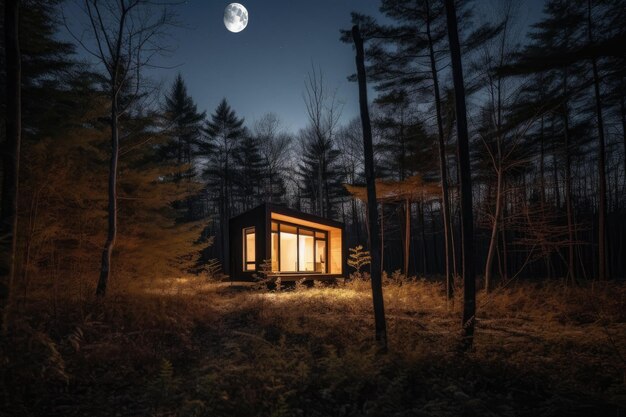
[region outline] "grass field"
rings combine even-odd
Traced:
[[[374,329],[368,281],[339,282],[336,286],[297,287],[273,291],[208,282],[190,277],[113,290],[103,303],[87,297],[62,298],[39,294],[25,301],[6,346],[2,374],[3,416],[476,416],[626,416],[626,288],[622,285],[596,285],[593,289],[524,284],[497,289],[491,296],[479,295],[475,348],[467,354],[458,353],[461,299],[447,304],[439,282],[392,280],[384,286],[390,352],[378,353],[372,339]]]

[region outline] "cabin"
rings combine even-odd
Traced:
[[[250,281],[262,271],[267,271],[270,277],[280,277],[282,281],[295,281],[304,278],[310,280],[326,280],[341,277],[346,270],[345,259],[345,229],[343,223],[280,206],[267,203],[229,219],[229,271],[231,280],[240,281]]]

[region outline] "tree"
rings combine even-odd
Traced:
[[[324,81],[323,72],[313,69],[306,78],[304,99],[309,121],[309,125],[301,131],[302,155],[300,166],[300,174],[304,187],[303,191],[304,197],[310,199],[312,211],[323,217],[332,217],[334,213],[334,206],[338,197],[344,191],[341,185],[342,175],[337,168],[339,154],[334,144],[342,108],[337,103],[335,93],[330,93]]]
[[[515,11],[513,3],[509,1],[501,3],[501,8],[498,12],[498,19],[502,20],[502,30],[489,42],[483,45],[482,52],[476,66],[482,69],[481,74],[487,99],[482,109],[481,119],[481,127],[478,132],[484,146],[482,154],[487,160],[486,164],[492,169],[495,176],[495,199],[493,215],[489,214],[491,231],[485,266],[485,291],[490,292],[492,285],[492,273],[498,239],[498,232],[502,233],[503,247],[506,247],[506,236],[504,225],[505,186],[507,170],[512,168],[518,161],[510,161],[514,158],[518,135],[507,135],[506,119],[507,105],[512,99],[506,93],[512,90],[511,97],[517,93],[516,89],[494,69],[501,66],[511,57],[513,52],[510,43],[510,33],[513,27]],[[502,275],[506,276],[507,272],[504,266]],[[502,256],[506,265],[506,252]],[[490,182],[489,189],[493,188]],[[530,123],[535,121],[531,118]]]
[[[474,248],[473,216],[471,174],[469,154],[469,140],[466,115],[465,92],[460,47],[458,35],[456,11],[454,0],[445,0],[450,50],[455,96],[455,102],[458,140],[457,139],[461,196],[463,271],[464,300],[462,320],[462,333],[463,341],[461,347],[464,351],[472,347],[475,323],[475,281]]]
[[[116,241],[118,216],[117,186],[118,164],[120,148],[120,119],[140,97],[144,84],[142,71],[163,48],[159,44],[159,38],[164,35],[164,27],[174,22],[174,15],[163,5],[162,11],[154,16],[152,2],[148,0],[109,0],[102,2],[95,0],[82,0],[82,10],[88,18],[89,25],[88,29],[93,38],[89,42],[73,35],[74,39],[90,54],[101,69],[102,83],[109,98],[110,108],[110,121],[111,149],[108,185],[108,232],[102,253],[101,268],[96,293],[100,298],[105,295],[111,272],[111,258]]]
[[[107,98],[101,92],[97,79],[89,74],[80,74],[72,82],[72,109],[67,120],[53,134],[24,142],[23,155],[30,165],[21,177],[20,225],[20,253],[23,263],[18,287],[20,296],[27,297],[28,290],[55,281],[52,297],[84,297],[91,287],[83,282],[99,270],[99,262],[91,254],[100,250],[106,230],[106,209],[101,202],[107,199],[108,148],[107,113]],[[197,258],[197,250],[194,244],[197,239],[199,222],[180,222],[172,202],[184,200],[190,192],[169,179],[168,175],[176,169],[176,160],[163,160],[159,156],[161,146],[170,139],[168,133],[159,131],[160,116],[153,112],[136,109],[123,119],[123,145],[120,150],[120,171],[125,174],[119,178],[119,234],[114,261],[121,276],[135,278],[131,280],[113,280],[109,288],[139,284],[151,279],[171,278],[187,271]],[[55,259],[56,268],[49,268],[50,259]]]
[[[590,58],[592,69],[596,118],[597,122],[598,140],[598,191],[599,195],[598,204],[598,277],[601,281],[607,278],[606,267],[607,258],[606,251],[606,170],[606,159],[604,126],[600,87],[600,79],[596,55]],[[587,0],[587,32],[589,45],[594,45],[594,38],[592,18],[592,0]]]
[[[348,121],[348,124],[341,129],[338,135],[337,145],[340,152],[341,165],[344,169],[345,179],[348,183],[354,185],[358,183],[364,183],[363,138],[361,123],[358,117]],[[346,234],[353,239],[355,244],[361,244],[361,208],[357,204],[356,199],[350,198],[351,233]]]
[[[245,136],[244,119],[238,118],[235,112],[223,98],[204,128],[205,137],[198,145],[198,157],[204,161],[205,167],[202,174],[207,183],[207,188],[215,190],[215,197],[218,210],[220,229],[220,247],[223,264],[227,269],[228,261],[228,222],[231,216],[231,209],[233,205],[234,191],[234,175],[236,171],[234,164],[235,154],[239,148],[241,142]]]
[[[20,28],[19,43],[21,62],[21,123],[24,140],[50,134],[61,125],[66,125],[67,114],[74,109],[69,99],[72,95],[71,83],[76,73],[85,69],[76,62],[73,55],[75,48],[72,43],[59,40],[56,36],[59,29],[58,14],[60,0],[20,0]],[[4,37],[0,41],[1,56],[0,79],[0,91],[2,95],[0,102],[0,112],[5,115],[6,82]],[[0,137],[4,138],[5,130],[1,130]]]
[[[564,193],[566,217],[568,232],[567,278],[574,283],[578,278],[576,254],[578,243],[572,168],[575,155],[582,146],[584,127],[587,122],[584,117],[577,117],[573,114],[583,92],[589,85],[585,80],[585,60],[589,54],[580,46],[584,45],[585,33],[580,31],[587,26],[586,8],[580,7],[582,3],[559,0],[550,0],[545,3],[544,12],[545,18],[533,26],[533,30],[530,34],[531,41],[512,64],[502,66],[500,71],[507,75],[516,74],[544,74],[549,90],[548,96],[554,97],[556,102],[552,112],[555,117],[555,125],[560,131],[562,140],[560,152],[564,159]],[[555,186],[555,194],[559,197],[560,190]],[[555,162],[555,183],[557,166]]]
[[[277,115],[269,112],[256,122],[254,128],[254,134],[259,142],[259,149],[262,159],[262,166],[264,181],[263,192],[263,201],[271,203],[284,201],[286,192],[285,179],[285,168],[289,159],[292,137],[285,132],[281,131],[281,122]]]
[[[443,105],[440,82],[442,70],[449,65],[445,9],[442,2],[427,0],[382,0],[380,10],[393,24],[378,24],[373,18],[353,13],[353,23],[358,23],[371,40],[367,50],[368,62],[367,74],[383,97],[406,96],[409,101],[422,105],[433,102],[436,124],[440,184],[442,189],[441,209],[444,239],[446,284],[448,297],[452,298],[452,285],[451,270],[455,270],[452,225],[450,214],[450,203],[447,158],[444,125]],[[459,18],[464,24],[459,35],[463,37],[464,49],[471,50],[479,46],[497,34],[500,28],[490,24],[474,27],[473,11],[470,1],[457,1]],[[347,41],[349,34],[344,30],[342,40]]]
[[[162,108],[162,119],[164,133],[169,139],[159,147],[159,159],[174,163],[174,172],[168,175],[178,185],[183,180],[187,188],[196,175],[196,170],[194,166],[195,145],[200,140],[202,124],[206,116],[205,112],[199,113],[192,97],[188,95],[186,86],[182,77],[179,73],[169,91]],[[175,207],[184,211],[182,218],[189,220],[194,218],[192,197],[188,197],[185,202],[174,202]]]
[[[2,175],[2,195],[0,211],[0,325],[2,332],[6,333],[8,322],[7,314],[10,310],[10,292],[15,278],[16,264],[15,266],[17,234],[19,171],[21,136],[21,62],[19,36],[19,22],[20,0],[6,0],[4,11],[4,24],[6,80],[6,109],[5,120],[6,136],[3,144]]]
[[[246,211],[250,209],[261,200],[263,177],[263,158],[261,154],[259,141],[256,136],[245,130],[242,138],[235,150],[233,160],[235,164],[234,174],[235,172],[236,199],[239,204],[241,211]]]
[[[364,50],[364,43],[360,33],[359,27],[355,25],[352,29],[352,34],[356,51],[356,62],[359,92],[359,100],[363,134],[363,139],[365,174],[367,185],[369,232],[369,248],[371,255],[370,272],[375,321],[375,338],[380,344],[382,350],[387,351],[387,337],[380,263],[380,241],[378,226],[378,212],[377,208],[375,174],[373,152],[371,125],[368,106]]]
[[[340,168],[339,163],[340,151],[335,147],[333,138],[316,134],[315,129],[310,126],[300,132],[301,157],[298,167],[298,172],[302,185],[302,196],[310,201],[311,211],[323,217],[333,217],[336,213],[335,209],[339,198],[343,195],[343,189],[341,185],[343,181],[343,173]]]

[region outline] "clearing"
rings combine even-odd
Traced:
[[[211,283],[191,277],[139,287],[113,290],[104,303],[88,299],[60,299],[39,293],[24,303],[10,348],[4,372],[5,415],[88,416],[585,416],[626,416],[626,287],[615,284],[584,288],[523,284],[479,296],[475,349],[467,354],[457,354],[460,299],[448,305],[439,282],[388,280],[384,288],[390,350],[386,355],[377,352],[372,341],[373,327],[369,282],[353,281],[332,287],[319,285],[273,291]]]

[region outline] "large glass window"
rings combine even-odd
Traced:
[[[297,265],[298,250],[297,227],[281,224],[280,227],[280,271],[287,272],[293,272],[298,270]]]
[[[278,225],[276,222],[272,222],[271,225],[271,272],[275,272],[279,271],[279,244]]]
[[[298,248],[299,254],[299,271],[314,271],[314,232],[306,229],[299,229],[299,244]]]
[[[251,227],[243,230],[243,267],[244,271],[252,271],[256,270],[256,266],[255,261],[256,261],[255,252],[255,227]]]
[[[326,273],[326,240],[316,239],[315,256],[315,272]]]
[[[271,264],[272,272],[308,272],[327,273],[327,232],[280,222],[272,221],[271,226]]]

